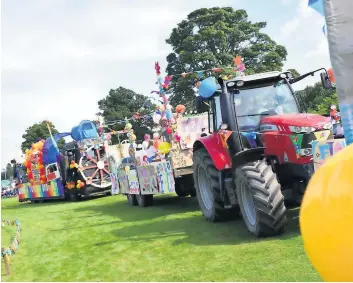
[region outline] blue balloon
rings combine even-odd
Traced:
[[[168,120],[172,119],[172,114],[170,110],[167,110],[165,111],[166,117]]]
[[[207,98],[212,96],[217,89],[217,86],[216,81],[214,77],[209,77],[201,82],[199,89],[199,95],[204,98]]]

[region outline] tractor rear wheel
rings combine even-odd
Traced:
[[[132,206],[136,206],[138,204],[136,199],[136,195],[129,194],[125,195],[127,196],[128,203]]]
[[[277,179],[276,173],[273,172],[271,165],[268,165],[265,159],[264,160],[253,162],[236,169],[235,178],[236,191],[242,215],[245,223],[249,231],[257,237],[261,237],[272,236],[281,234],[285,231],[287,226],[286,209],[284,202],[284,198],[281,191],[281,187]]]
[[[144,207],[151,206],[153,203],[153,195],[144,195],[138,194],[137,196],[136,194],[136,199],[139,206]]]
[[[225,209],[221,200],[221,196],[220,185],[219,181],[218,176],[219,171],[215,167],[211,158],[206,150],[203,148],[194,152],[193,157],[193,174],[196,193],[197,198],[201,209],[204,216],[208,221],[214,222],[228,220],[234,216],[235,214],[234,210],[230,209]]]

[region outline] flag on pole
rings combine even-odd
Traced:
[[[308,2],[308,6],[310,7],[316,11],[324,17],[325,17],[324,3],[323,0],[309,0]]]

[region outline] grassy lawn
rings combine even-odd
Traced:
[[[11,264],[12,275],[7,277],[2,263],[2,281],[304,281],[308,282],[321,280],[308,261],[304,251],[298,225],[298,210],[289,211],[290,222],[289,231],[281,237],[257,240],[248,233],[241,219],[225,223],[207,223],[198,209],[197,200],[191,198],[179,199],[175,196],[164,196],[155,198],[155,206],[146,208],[130,207],[122,196],[110,196],[76,203],[64,202],[49,202],[41,204],[19,204],[16,199],[2,199],[2,219],[17,219],[21,220],[22,238],[19,251],[13,258]],[[2,246],[7,246],[16,228],[10,226],[9,229],[2,229]]]

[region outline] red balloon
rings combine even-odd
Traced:
[[[172,134],[172,127],[167,127],[166,130],[167,135],[168,134]]]

